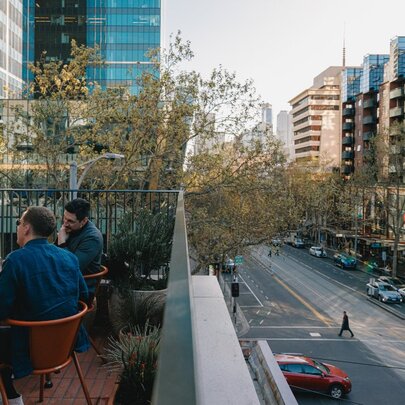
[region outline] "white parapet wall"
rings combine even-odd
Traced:
[[[193,326],[196,356],[196,377],[198,404],[203,405],[260,405],[259,401],[236,334],[218,282],[216,276],[192,276],[193,314]]]

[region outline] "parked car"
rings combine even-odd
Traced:
[[[400,293],[403,300],[404,302],[405,296],[405,287],[401,287],[403,288],[399,288],[398,291]]]
[[[357,264],[357,260],[355,258],[344,253],[336,253],[334,256],[334,261],[336,266],[339,266],[343,268],[341,269],[356,269]]]
[[[318,361],[308,357],[300,355],[282,354],[276,354],[275,358],[288,383],[292,389],[301,389],[329,393],[332,397],[337,399],[350,392],[352,388],[351,382],[347,374],[343,371],[335,366],[326,363],[322,363]]]
[[[304,244],[303,240],[299,238],[295,238],[292,243],[292,246],[298,248],[304,248],[305,245]]]
[[[327,257],[326,251],[322,248],[324,247],[316,246],[312,246],[309,250],[310,254],[314,256],[322,258],[323,257]]]
[[[395,277],[384,276],[380,276],[377,281],[379,281],[387,283],[391,285],[397,289],[405,287],[405,282]]]
[[[403,299],[401,295],[395,287],[385,282],[379,281],[375,281],[373,278],[367,285],[367,290],[366,288],[367,295],[373,297],[377,299],[381,302],[388,303],[402,303]]]

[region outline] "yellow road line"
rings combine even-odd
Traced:
[[[283,287],[301,303],[311,311],[317,318],[328,326],[330,327],[332,322],[331,319],[324,316],[320,313],[311,305],[306,301],[299,295],[280,279],[276,276],[273,276],[275,281],[281,285]]]

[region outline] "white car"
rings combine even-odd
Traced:
[[[327,256],[326,252],[322,247],[318,246],[312,246],[309,250],[310,254],[316,257],[321,257],[319,258],[325,257]]]

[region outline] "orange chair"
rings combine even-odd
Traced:
[[[81,322],[88,309],[85,303],[80,301],[80,310],[78,314],[69,317],[47,321],[23,321],[8,319],[7,323],[12,326],[20,326],[29,328],[30,343],[30,356],[33,367],[32,374],[40,375],[40,389],[39,402],[43,401],[45,375],[53,372],[57,372],[67,366],[73,361],[83,389],[86,400],[88,405],[92,405],[90,397],[77,356],[74,349]],[[0,389],[2,396],[4,405],[8,405],[8,401],[5,394],[4,385],[0,377]]]
[[[95,304],[95,300],[97,295],[100,283],[102,279],[108,272],[108,268],[105,266],[100,266],[101,271],[97,273],[90,274],[84,275],[83,276],[86,281],[89,280],[96,280],[95,292],[94,297],[92,301],[88,303],[88,312],[93,312],[96,308]],[[98,355],[101,355],[100,351],[99,351],[90,335],[89,336],[89,340],[92,346]]]

